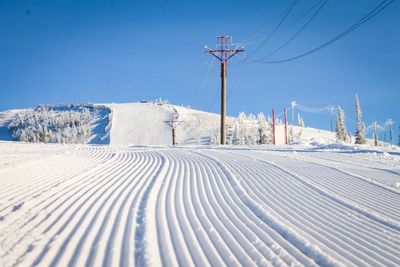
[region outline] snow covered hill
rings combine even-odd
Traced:
[[[113,112],[112,125],[110,136],[112,145],[126,145],[130,144],[149,145],[166,145],[172,143],[172,138],[171,127],[167,125],[166,121],[169,121],[173,114],[178,114],[178,118],[179,122],[177,126],[177,141],[179,144],[198,143],[200,144],[209,143],[209,139],[210,131],[217,129],[219,125],[219,117],[215,114],[208,113],[172,105],[163,103],[156,103],[151,102],[147,103],[110,104],[106,105],[111,108]]]
[[[56,105],[48,106],[50,110],[54,110],[60,112],[76,111],[83,107],[90,107],[92,119],[90,126],[92,132],[90,138],[86,138],[86,143],[95,144],[128,145],[167,145],[172,143],[172,138],[171,127],[165,122],[170,120],[171,116],[177,116],[178,121],[176,131],[177,143],[184,145],[207,145],[211,143],[213,137],[218,138],[220,118],[218,114],[209,113],[160,102],[154,102],[150,101],[145,103],[135,103],[117,104],[87,105],[83,104],[67,105]],[[310,128],[303,128],[294,126],[294,134],[302,141],[307,141],[314,140],[331,143],[335,141],[335,135],[326,131]],[[10,132],[7,127],[12,120],[19,113],[33,112],[33,108],[26,110],[12,110],[0,113],[0,140],[14,140]],[[277,144],[284,144],[284,126],[278,125],[276,131],[276,138]],[[228,117],[228,141],[232,136],[235,117]],[[36,123],[43,123],[41,120]],[[45,128],[49,125],[43,125]],[[257,134],[256,128],[254,133]]]
[[[0,266],[268,266],[400,266],[400,191],[390,185],[400,181],[400,155],[393,151],[389,153],[343,149],[336,147],[289,146],[223,147],[113,146],[71,145],[0,142]]]

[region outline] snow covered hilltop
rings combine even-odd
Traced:
[[[29,142],[99,144],[124,145],[167,145],[172,143],[171,127],[166,123],[174,116],[178,121],[176,128],[176,140],[179,145],[202,145],[217,144],[219,137],[219,115],[191,109],[162,102],[142,101],[142,103],[110,104],[85,104],[51,105],[40,106],[34,109],[12,110],[0,113],[0,140],[12,140]],[[250,145],[259,144],[272,144],[272,120],[261,113],[256,116],[240,113],[237,118],[229,117],[227,121],[228,125],[228,144]],[[323,139],[333,143],[335,135],[326,131],[295,126],[292,140],[297,141],[307,141],[313,139]],[[276,132],[276,141],[279,145],[284,143],[284,131],[282,122],[278,121]]]

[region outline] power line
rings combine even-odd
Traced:
[[[198,95],[200,91],[203,86],[203,84],[206,78],[206,74],[205,76],[204,74],[200,81],[200,86],[196,89],[195,94],[193,94],[191,103],[193,104],[197,102]],[[204,66],[205,64],[204,55],[202,60],[200,72],[203,73],[204,71]]]
[[[260,31],[254,34],[250,37],[240,42],[239,41],[240,45],[249,45],[258,43],[265,40],[265,38],[259,38],[260,35],[264,35],[262,34],[266,31]],[[291,2],[287,8],[282,13],[282,15],[285,16],[288,10],[291,6],[293,3]],[[282,18],[280,21],[282,21],[283,23]],[[285,19],[285,17],[283,19],[284,21]]]
[[[320,0],[318,1],[312,6],[302,14],[291,22],[286,25],[285,28],[287,28],[295,24],[313,10],[319,5],[320,5],[323,0]]]
[[[332,39],[313,49],[299,55],[292,57],[284,59],[279,60],[267,61],[259,61],[253,60],[249,62],[264,63],[269,64],[284,63],[286,62],[295,60],[303,57],[313,53],[329,45],[342,38],[356,29],[362,25],[373,17],[379,13],[392,3],[395,0],[392,0],[388,2],[388,0],[384,0],[376,7],[354,24],[343,32]]]
[[[265,44],[273,35],[280,27],[285,20],[288,16],[298,0],[293,0],[290,4],[281,20],[280,21],[270,34],[265,38],[263,40],[261,44],[257,47],[253,51],[249,56],[249,58],[255,54],[261,47],[265,45]]]
[[[199,100],[200,104],[203,104],[206,94],[206,92],[205,88],[207,84],[211,68],[215,67],[213,66],[214,62],[214,58],[212,58],[207,71],[206,73],[206,77],[202,86],[201,89],[199,96]]]
[[[238,83],[241,77],[244,70],[245,65],[244,63],[246,62],[242,61],[241,68],[240,66],[239,72],[236,77],[236,78],[233,83],[232,88],[230,92],[227,96],[227,102],[230,103],[230,101],[232,98],[232,97],[238,86]]]
[[[204,90],[207,84],[209,76],[210,71],[213,66],[214,60],[214,58],[211,58],[210,63],[205,62],[204,57],[203,59],[201,69],[202,73],[204,69],[204,65],[207,64],[208,66],[207,70],[202,79],[200,85],[197,89],[193,97],[192,98],[192,104],[201,103],[199,104],[203,103],[204,99],[204,94],[205,96]]]
[[[265,56],[260,58],[261,59],[254,60],[257,61],[257,62],[265,59],[275,54],[283,48],[285,47],[301,33],[311,22],[318,14],[328,1],[329,0],[324,0],[321,5],[320,6],[309,19],[295,34],[279,47],[270,53]]]

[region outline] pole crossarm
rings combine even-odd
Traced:
[[[215,50],[207,49],[207,47],[204,51],[205,53],[209,53],[213,55],[215,57],[222,62],[226,62],[231,58],[238,53],[246,51],[243,49],[225,50],[219,49]],[[221,56],[225,54],[225,58],[224,56]],[[220,56],[217,55],[220,54]]]
[[[180,123],[185,122],[187,121],[164,121],[167,125],[173,128],[176,128]]]

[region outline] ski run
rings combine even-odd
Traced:
[[[196,147],[140,146],[122,147],[83,145],[59,145],[0,142],[0,266],[280,266],[400,266],[400,192],[396,187],[400,181],[400,156],[395,154],[329,150],[291,149],[276,149],[271,146],[253,147]]]

